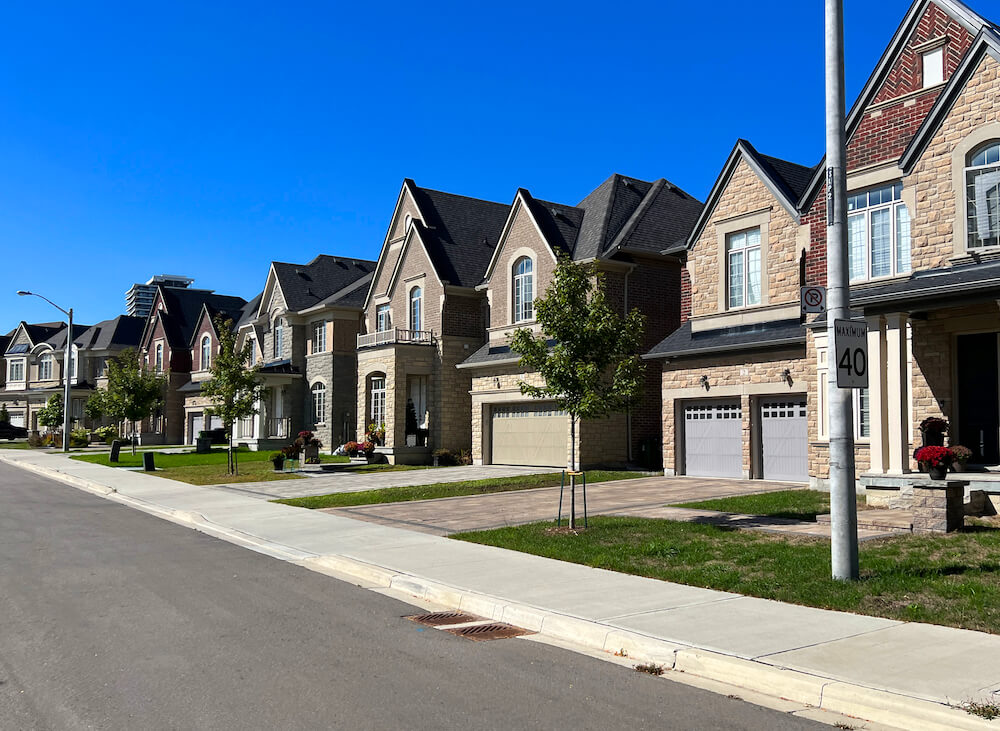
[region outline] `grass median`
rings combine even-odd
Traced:
[[[864,542],[860,549],[861,580],[853,583],[831,580],[830,545],[828,540],[775,535],[695,523],[635,518],[591,517],[590,528],[574,534],[554,529],[552,522],[452,535],[455,539],[484,544],[630,574],[803,605],[910,621],[926,622],[1000,634],[1000,521],[976,521],[961,532],[942,536],[907,535]]]
[[[393,487],[366,491],[346,492],[310,497],[282,499],[274,502],[306,508],[315,509],[413,501],[517,491],[560,485],[561,473],[556,472],[468,481],[436,483],[426,485]],[[627,471],[594,470],[586,472],[587,484],[635,478],[648,477],[650,473]]]

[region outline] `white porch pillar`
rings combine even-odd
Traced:
[[[909,427],[909,392],[907,344],[907,315],[903,313],[895,313],[886,316],[886,380],[889,471],[894,474],[908,473],[910,462],[908,435]]]
[[[886,335],[882,316],[875,315],[866,317],[868,332],[869,415],[870,472],[876,474],[885,474],[889,465],[888,451],[886,357]]]

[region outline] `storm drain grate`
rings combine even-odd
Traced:
[[[510,638],[534,633],[527,630],[503,623],[488,623],[447,629],[443,630],[475,641],[483,641]]]
[[[453,611],[451,612],[438,612],[409,616],[405,618],[418,623],[435,627],[440,626],[462,624],[483,619],[466,613]]]

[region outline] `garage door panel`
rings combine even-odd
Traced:
[[[544,404],[516,404],[500,405],[493,408],[491,423],[491,461],[495,464],[506,464],[561,467],[566,465],[567,439],[567,415],[555,406]]]
[[[691,476],[739,478],[743,476],[743,443],[742,410],[738,400],[723,401],[702,401],[686,404],[684,408],[684,434],[685,474]]]
[[[802,397],[790,399],[770,399],[761,401],[761,430],[763,479],[808,482],[808,431],[806,399]]]
[[[9,414],[10,422],[11,426],[25,427],[25,416],[22,412],[21,414]]]

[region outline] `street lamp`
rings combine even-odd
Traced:
[[[72,307],[67,311],[42,295],[24,290],[19,290],[16,295],[23,296],[35,296],[42,299],[63,313],[68,316],[68,328],[64,353],[64,401],[63,408],[64,412],[62,448],[62,452],[68,452],[70,428],[70,409],[71,405],[70,392],[70,377],[72,356],[71,352],[73,337],[73,312]]]

